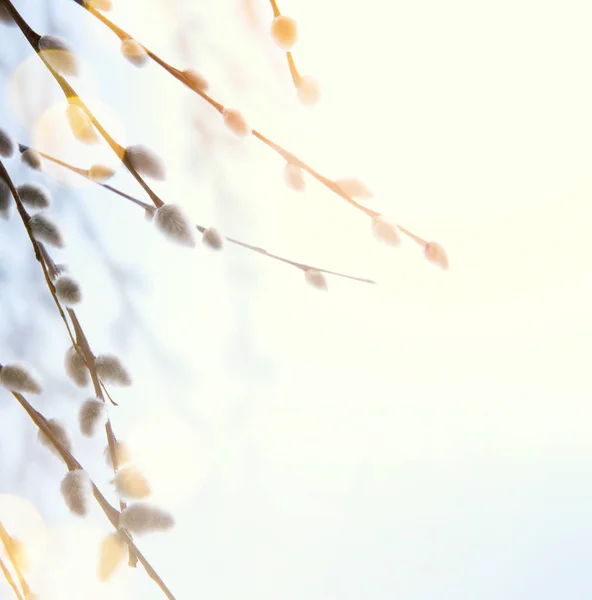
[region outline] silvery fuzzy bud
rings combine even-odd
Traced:
[[[72,306],[80,303],[82,299],[82,292],[79,283],[69,275],[63,274],[59,276],[54,282],[57,298],[63,303],[68,306]]]
[[[61,422],[56,419],[47,419],[47,425],[53,436],[69,453],[71,449],[71,442],[65,428]],[[49,449],[54,453],[60,457],[60,454],[54,445],[52,441],[43,431],[39,430],[38,435],[38,441]]]
[[[448,269],[448,260],[445,252],[443,248],[438,243],[434,242],[428,242],[425,247],[425,255],[427,260],[438,266],[444,270]]]
[[[105,537],[101,542],[99,550],[99,563],[97,573],[98,577],[101,581],[105,581],[109,579],[123,561],[126,555],[126,544],[120,533],[114,533]]]
[[[222,114],[224,122],[229,129],[239,137],[243,137],[247,136],[251,133],[251,129],[247,123],[242,113],[235,109],[224,109]]]
[[[396,226],[390,222],[381,215],[378,215],[374,217],[373,216],[371,226],[375,237],[380,241],[393,246],[396,246],[400,244],[400,240]]]
[[[111,454],[111,450],[109,445],[106,446],[104,452],[105,461],[110,468],[118,467],[130,461],[130,451],[124,441],[118,440],[115,444],[115,453],[116,465],[114,465]]]
[[[131,165],[138,173],[157,180],[164,180],[166,176],[166,170],[163,161],[153,151],[146,147],[140,144],[129,146],[125,149],[125,156]]]
[[[39,394],[43,391],[35,376],[25,367],[19,364],[12,363],[3,365],[0,369],[0,384],[12,392]]]
[[[82,405],[79,412],[79,425],[82,434],[88,437],[93,436],[99,425],[103,424],[106,419],[106,411],[104,402],[102,402],[94,398],[85,401]]]
[[[0,156],[4,158],[10,158],[14,154],[16,146],[15,142],[12,138],[4,129],[0,129]]]
[[[121,52],[126,59],[136,67],[142,67],[147,64],[149,57],[143,46],[133,39],[129,38],[122,41],[121,48]]]
[[[29,148],[21,152],[21,159],[26,165],[35,170],[41,170],[41,157],[38,152]]]
[[[77,75],[78,69],[78,62],[76,57],[67,44],[59,37],[52,35],[46,35],[41,37],[38,43],[38,49],[41,55],[54,70],[64,75]]]
[[[0,177],[0,218],[8,219],[13,198],[10,189],[8,185],[4,179]]]
[[[16,188],[21,201],[27,206],[32,208],[41,209],[48,208],[51,203],[51,196],[48,190],[42,185],[34,183],[25,183],[20,185]]]
[[[142,502],[130,505],[121,512],[119,520],[119,527],[125,529],[134,534],[140,534],[171,529],[174,525],[174,519],[169,513],[163,510]]]
[[[308,284],[320,290],[327,291],[328,287],[326,279],[323,273],[315,269],[310,268],[305,271],[305,279]]]
[[[301,168],[291,163],[287,163],[284,169],[284,179],[288,187],[295,191],[304,191],[305,187],[305,182],[303,173]]]
[[[211,227],[205,230],[203,234],[202,239],[203,243],[212,249],[217,250],[222,249],[223,245],[223,239],[217,228]]]
[[[109,179],[114,176],[115,170],[107,166],[99,164],[95,164],[90,167],[87,172],[88,178],[97,183],[103,182]]]
[[[113,480],[116,490],[120,497],[132,500],[137,500],[145,498],[150,495],[151,489],[147,480],[141,472],[134,466],[128,465],[118,469],[114,479]]]
[[[364,184],[356,178],[343,178],[335,180],[335,182],[340,189],[346,194],[351,197],[357,197],[365,199],[371,199],[373,196],[372,191]]]
[[[64,247],[65,244],[62,236],[56,224],[51,220],[39,212],[30,218],[29,223],[32,232],[36,240],[60,248]]]
[[[179,206],[175,204],[166,204],[156,210],[153,221],[157,229],[172,241],[180,245],[193,248],[196,244],[196,229],[183,209]]]
[[[313,76],[302,76],[298,81],[296,86],[298,98],[302,104],[309,105],[314,105],[320,100],[320,87],[318,82]]]
[[[60,491],[69,510],[75,514],[81,516],[85,516],[88,510],[88,501],[92,490],[89,476],[83,469],[69,471],[63,479],[60,486]]]
[[[69,104],[66,113],[68,124],[75,138],[79,141],[88,144],[94,144],[98,143],[100,139],[89,117],[83,109],[78,104]]]
[[[207,80],[200,74],[196,70],[189,68],[182,71],[183,75],[192,89],[203,92],[207,91],[209,85]]]
[[[100,355],[95,358],[95,367],[97,374],[102,381],[106,383],[110,383],[114,385],[126,386],[130,386],[132,382],[129,374],[121,362],[116,356],[109,354],[103,354],[105,355]]]
[[[67,375],[69,376],[78,387],[84,387],[89,384],[90,374],[83,358],[74,347],[70,347],[67,351],[65,357],[64,364]]]

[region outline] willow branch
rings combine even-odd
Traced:
[[[267,257],[284,263],[305,271],[311,269],[343,278],[370,284],[375,284],[376,282],[370,279],[350,275],[343,273],[322,268],[288,259],[279,255],[273,254],[262,248],[230,237],[224,237],[228,242]],[[146,203],[114,187],[104,183],[95,181],[89,177],[88,170],[77,167],[70,164],[41,151],[35,150],[40,156],[73,172],[102,187],[136,205],[148,211],[154,211],[153,207]],[[19,148],[21,152],[33,149],[28,146],[23,144],[19,144]],[[207,228],[201,225],[195,225],[196,229],[202,234]]]
[[[18,578],[24,596],[27,597],[30,593],[30,589],[22,572],[19,566],[17,558],[14,553],[13,548],[13,541],[0,520],[0,539],[4,547],[9,560]]]
[[[15,581],[13,577],[2,558],[0,558],[0,569],[7,582],[13,590],[18,600],[24,600],[22,595],[17,586]]]
[[[119,529],[119,511],[110,504],[91,479],[92,492],[95,499],[111,524],[124,538],[128,546],[149,576],[158,586],[169,600],[176,600],[175,597],[139,549],[126,531]],[[44,416],[31,405],[21,393],[11,392],[40,431],[48,438],[52,445],[59,454],[69,470],[83,470],[84,468],[54,435]]]

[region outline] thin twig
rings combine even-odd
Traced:
[[[304,271],[312,269],[328,274],[364,283],[375,284],[376,282],[370,279],[350,275],[291,260],[281,256],[271,253],[260,247],[229,237],[224,237],[228,242],[254,252],[278,261],[283,262]],[[95,181],[89,177],[88,170],[77,167],[63,161],[41,151],[35,150],[24,144],[19,144],[20,151],[33,150],[46,159],[74,172],[94,183],[122,197],[132,203],[148,211],[154,211],[153,207],[146,203],[114,187],[104,183]],[[196,229],[202,234],[207,228],[201,225],[196,225]]]
[[[93,495],[95,499],[113,527],[124,537],[126,542],[151,579],[155,582],[169,600],[176,600],[175,597],[139,549],[126,531],[119,529],[119,511],[110,504],[91,479]],[[82,466],[54,435],[44,416],[31,405],[21,393],[11,392],[40,431],[48,438],[70,471],[75,470],[84,470]]]
[[[18,600],[24,600],[22,595],[17,586],[15,581],[13,577],[2,558],[0,558],[0,568],[6,580],[10,586],[13,590]]]
[[[4,547],[9,560],[12,565],[14,570],[17,575],[23,593],[26,597],[30,594],[30,589],[22,572],[19,566],[17,558],[14,554],[12,537],[8,533],[0,520],[0,539]]]
[[[382,214],[360,204],[347,194],[332,180],[324,176],[301,159],[289,151],[258,131],[253,128],[252,135],[278,154],[287,162],[295,165],[308,173],[328,189],[358,210],[372,218]],[[225,107],[203,91],[191,85],[191,82],[186,79],[182,71],[172,66],[144,45],[140,44],[150,58],[188,88],[201,97],[220,113],[224,113]],[[97,10],[83,0],[73,0],[89,12],[106,26],[122,40],[133,37],[114,23]],[[428,243],[417,235],[398,225],[401,232],[425,247]],[[299,77],[290,55],[288,60],[293,78]],[[272,2],[275,17],[280,14],[274,2]]]

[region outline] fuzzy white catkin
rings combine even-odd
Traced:
[[[115,175],[115,170],[107,166],[99,164],[96,164],[91,166],[88,170],[88,176],[92,181],[97,182],[103,182],[109,179]]]
[[[182,73],[187,81],[191,88],[195,90],[204,92],[208,90],[209,85],[207,80],[200,74],[196,70],[189,68],[182,71]]]
[[[97,374],[102,381],[106,383],[110,383],[114,385],[126,386],[130,386],[132,382],[130,375],[121,362],[116,356],[109,354],[103,354],[105,355],[100,355],[95,358],[95,367]]]
[[[69,104],[66,113],[68,124],[75,138],[79,141],[88,144],[94,144],[98,143],[100,138],[95,130],[89,117],[81,107],[75,104]]]
[[[62,274],[55,280],[54,285],[58,299],[67,306],[72,306],[78,304],[82,301],[82,292],[79,283],[72,277],[66,274]]]
[[[141,472],[135,466],[130,465],[119,468],[113,481],[117,492],[122,498],[133,500],[139,500],[147,497],[151,494],[151,489],[147,480]]]
[[[107,536],[101,541],[99,549],[99,562],[97,572],[98,578],[102,581],[106,581],[113,575],[117,568],[123,561],[126,555],[126,544],[120,533],[114,533]]]
[[[357,197],[365,199],[371,199],[373,196],[372,191],[362,182],[355,178],[342,178],[334,181],[343,192],[351,197]]]
[[[13,155],[15,151],[16,145],[11,136],[4,130],[0,128],[0,156],[4,158],[9,158]]]
[[[372,218],[371,227],[376,238],[380,241],[393,246],[397,246],[400,244],[400,240],[396,226],[381,215],[378,215]]]
[[[293,18],[285,15],[278,15],[273,19],[271,27],[271,36],[275,43],[283,50],[288,51],[293,47],[297,40],[298,34],[297,23]]]
[[[132,533],[137,534],[168,530],[174,526],[174,520],[171,514],[163,510],[148,504],[142,503],[134,503],[121,512],[119,520],[119,527],[124,528]]]
[[[67,506],[71,512],[79,516],[86,516],[88,509],[88,502],[91,492],[91,483],[87,473],[83,470],[73,470],[68,472],[61,482],[60,490]]]
[[[78,69],[78,62],[76,57],[64,40],[54,35],[46,35],[41,37],[38,43],[38,48],[44,58],[55,71],[64,75],[77,75]]]
[[[328,287],[326,279],[323,273],[315,269],[310,268],[305,271],[305,279],[308,284],[320,290],[327,291]]]
[[[166,170],[163,162],[159,156],[150,149],[140,144],[126,147],[125,155],[134,169],[141,174],[156,180],[164,180],[166,176]]]
[[[202,238],[203,243],[210,248],[214,250],[221,250],[223,246],[223,239],[219,231],[215,227],[210,227],[204,231]]]
[[[74,347],[70,347],[67,351],[65,356],[64,363],[66,373],[75,384],[79,387],[84,387],[89,384],[90,374],[82,356],[78,353]]]
[[[29,148],[25,150],[21,153],[21,159],[26,165],[35,170],[40,170],[42,165],[41,160],[39,153]]]
[[[298,97],[301,103],[307,105],[314,105],[320,100],[320,87],[318,81],[313,76],[304,76],[299,79],[296,88]]]
[[[303,172],[301,168],[291,163],[286,163],[283,174],[286,185],[293,190],[299,192],[304,191],[305,187],[305,181]]]
[[[121,47],[121,51],[124,57],[132,64],[137,67],[142,67],[147,64],[149,57],[142,45],[133,39],[126,39],[122,41]]]
[[[48,190],[42,185],[34,183],[25,183],[20,185],[16,188],[20,198],[23,203],[30,208],[41,209],[48,208],[51,203],[51,196]]]
[[[118,440],[115,444],[115,456],[116,462],[118,467],[130,461],[130,451],[124,441]],[[112,469],[114,466],[111,454],[111,450],[109,445],[107,445],[104,450],[104,454],[106,463]]]
[[[64,247],[65,243],[61,233],[56,224],[51,220],[40,213],[38,213],[31,217],[29,224],[36,240],[60,248]]]
[[[448,269],[448,259],[446,254],[444,250],[441,245],[435,242],[428,242],[425,247],[425,255],[427,260],[438,266],[444,270]]]
[[[31,371],[22,365],[14,363],[3,365],[0,369],[0,384],[9,390],[14,392],[25,393],[40,394],[42,390],[41,386]]]
[[[71,442],[65,428],[61,422],[56,419],[47,419],[47,425],[55,439],[69,452],[71,449]],[[58,456],[60,456],[51,439],[43,432],[39,429],[38,436],[38,441]]]
[[[157,209],[153,219],[154,224],[158,230],[172,241],[180,245],[188,247],[195,247],[196,243],[196,230],[188,216],[182,208],[175,204],[167,204]]]
[[[229,129],[239,137],[243,137],[247,136],[252,132],[242,113],[235,109],[224,109],[223,113],[223,118],[224,122]]]
[[[79,424],[81,432],[85,436],[90,437],[96,433],[98,426],[103,424],[106,418],[106,411],[104,403],[94,398],[85,401],[82,405],[79,412]]]
[[[9,218],[11,205],[12,205],[12,195],[10,189],[8,185],[4,179],[0,177],[0,217],[7,219]]]

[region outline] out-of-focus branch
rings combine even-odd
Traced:
[[[0,539],[5,549],[6,554],[16,574],[25,598],[28,598],[30,593],[30,589],[18,563],[18,560],[14,553],[13,546],[13,541],[0,520]]]
[[[13,589],[14,593],[18,600],[24,600],[22,595],[16,584],[16,583],[10,571],[1,557],[0,559],[0,570],[10,587]]]

